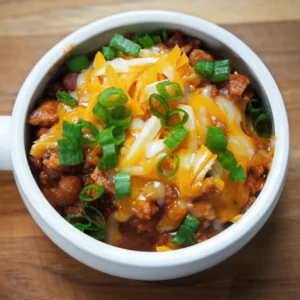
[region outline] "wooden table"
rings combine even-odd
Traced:
[[[0,172],[0,299],[103,299],[180,299],[184,298],[193,299],[300,299],[300,183],[300,143],[299,139],[300,123],[300,1],[277,0],[261,1],[217,0],[201,1],[163,0],[83,1],[70,0],[50,1],[28,0],[0,0],[0,114],[10,114],[16,96],[23,81],[32,67],[45,52],[68,33],[93,20],[116,12],[135,9],[174,9],[206,18],[220,24],[246,42],[264,61],[276,79],[284,99],[290,120],[291,146],[289,170],[285,187],[280,201],[271,218],[255,238],[236,255],[212,269],[190,277],[172,281],[150,283],[120,279],[94,271],[71,258],[54,245],[40,230],[27,211],[22,201],[10,172]]]

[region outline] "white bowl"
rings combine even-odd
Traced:
[[[18,188],[27,207],[32,216],[48,237],[57,245],[67,253],[81,262],[95,269],[114,275],[127,278],[145,280],[162,280],[176,278],[192,274],[210,267],[222,261],[236,252],[248,242],[258,231],[267,220],[274,208],[280,195],[284,183],[288,160],[289,146],[289,132],[287,116],[282,98],[274,79],[260,59],[243,42],[227,31],[207,21],[188,15],[165,11],[135,11],[115,15],[101,19],[86,26],[71,34],[56,45],[41,58],[26,79],[20,91],[15,104],[12,117],[0,117],[1,156],[0,165],[2,169],[13,169]],[[67,222],[55,211],[44,197],[34,179],[27,160],[26,138],[27,134],[26,118],[27,114],[51,77],[48,72],[64,55],[64,51],[71,45],[77,45],[77,52],[87,52],[99,48],[102,44],[106,43],[114,32],[123,33],[128,32],[152,30],[157,28],[177,29],[191,36],[198,37],[216,51],[226,57],[230,58],[238,71],[249,76],[255,87],[274,119],[274,132],[276,136],[275,149],[273,164],[265,186],[254,204],[241,220],[216,236],[199,244],[175,251],[157,253],[132,251],[119,248],[100,242],[79,231]]]

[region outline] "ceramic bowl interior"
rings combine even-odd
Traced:
[[[180,273],[186,275],[204,269],[224,259],[239,249],[258,231],[272,211],[280,194],[284,180],[288,157],[288,125],[283,102],[279,91],[269,72],[253,51],[231,34],[215,25],[200,19],[176,13],[155,12],[134,12],[113,16],[86,26],[71,35],[59,43],[40,60],[25,82],[20,92],[15,106],[13,115],[18,121],[14,129],[13,144],[18,145],[23,143],[29,145],[30,135],[30,128],[25,124],[27,114],[32,108],[41,95],[45,87],[59,69],[60,63],[72,47],[72,52],[77,54],[93,52],[108,43],[113,34],[144,31],[150,32],[160,28],[164,28],[174,31],[178,30],[189,36],[199,38],[206,47],[216,54],[217,58],[229,58],[235,70],[248,76],[258,95],[263,101],[268,112],[275,120],[273,128],[281,143],[276,143],[274,161],[278,167],[272,168],[264,188],[260,195],[254,204],[241,220],[216,236],[202,243],[182,249],[165,253],[145,253],[117,248],[95,240],[80,232],[58,215],[47,202],[38,188],[30,171],[29,166],[24,164],[26,157],[26,147],[13,147],[12,155],[16,178],[19,188],[27,206],[34,218],[51,239],[71,255],[91,266],[100,269],[105,269],[100,266],[94,266],[95,259],[100,257],[107,262],[130,266],[154,268],[177,266],[180,272],[180,265],[189,263],[190,269]],[[78,248],[89,255],[89,259],[82,258],[77,252]],[[214,258],[205,262],[207,258],[226,250],[219,258]],[[193,262],[202,260],[202,267],[193,266]],[[161,275],[160,279],[179,277],[171,275]],[[138,278],[136,274],[130,278]],[[118,271],[110,273],[118,274]]]

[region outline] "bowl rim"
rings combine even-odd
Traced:
[[[287,116],[283,100],[279,90],[271,74],[263,63],[254,52],[239,39],[224,29],[206,20],[182,13],[157,10],[133,11],[117,14],[97,20],[83,27],[72,33],[59,42],[43,56],[28,75],[19,92],[13,109],[12,156],[14,173],[27,200],[35,211],[52,230],[57,235],[66,240],[76,248],[95,257],[107,261],[132,266],[155,268],[185,264],[200,260],[205,259],[234,245],[250,232],[258,223],[262,223],[265,217],[275,204],[283,186],[288,163],[289,145],[289,129]],[[256,75],[262,86],[270,105],[274,121],[276,144],[273,162],[276,168],[272,167],[264,188],[250,210],[244,215],[242,219],[214,237],[203,242],[186,248],[167,252],[145,252],[123,249],[100,242],[79,231],[61,217],[51,206],[43,195],[35,181],[30,169],[27,159],[24,135],[27,110],[31,98],[38,87],[40,82],[49,69],[63,54],[65,49],[72,44],[79,44],[96,35],[119,27],[142,23],[163,23],[180,27],[201,31],[226,45],[239,56]]]

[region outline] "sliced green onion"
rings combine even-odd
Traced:
[[[71,224],[79,230],[98,240],[103,240],[105,237],[105,220],[101,212],[94,207],[90,205],[84,205],[83,208],[83,215],[79,214],[75,214],[69,215],[66,218]],[[75,223],[71,222],[74,218],[77,222]]]
[[[77,105],[78,103],[79,102],[68,93],[64,91],[58,91],[56,94],[56,98],[59,100],[64,102],[71,107],[73,107]]]
[[[194,68],[196,72],[200,74],[202,76],[209,79],[213,76],[214,72],[214,68],[215,64],[213,61],[207,61],[201,60],[197,62]]]
[[[190,245],[194,243],[195,243],[195,232],[199,226],[200,225],[200,221],[194,217],[187,215],[183,223],[172,240],[172,243],[179,245],[185,244]]]
[[[207,126],[207,145],[210,150],[214,152],[221,152],[225,150],[227,145],[227,141],[223,131],[221,128],[217,127],[215,127]]]
[[[254,98],[252,98],[248,103],[247,105],[246,112],[250,114],[256,114],[264,111],[264,109],[262,103],[258,100]]]
[[[70,222],[71,224],[79,230],[83,232],[85,231],[83,230],[90,228],[91,224],[90,218],[87,218],[86,216],[79,214],[71,214],[66,217],[66,220]],[[77,220],[78,221],[75,223],[71,223],[70,221],[73,219]],[[78,220],[82,221],[83,222],[79,222]],[[85,223],[83,223],[84,220]]]
[[[98,169],[101,170],[105,170],[107,167],[106,163],[104,159],[105,158],[101,158],[99,161],[98,165]]]
[[[164,98],[158,94],[154,94],[156,93],[152,94],[151,94],[149,98],[149,106],[151,111],[153,115],[161,119],[166,119],[166,116],[169,110],[169,108],[168,104]],[[152,102],[155,100],[157,100],[162,106],[164,110],[164,113],[159,112],[155,107],[155,104]]]
[[[254,128],[258,134],[262,137],[269,137],[272,133],[272,122],[271,118],[268,114],[262,113],[261,114],[257,116],[257,117],[254,121]]]
[[[106,121],[107,123],[108,117],[110,112],[109,111],[106,107],[102,105],[98,102],[97,102],[94,107],[92,111],[95,116],[101,121],[105,123]]]
[[[118,55],[117,50],[114,49],[110,47],[102,47],[102,53],[104,57],[107,61],[115,59],[115,58],[119,56]]]
[[[105,219],[103,215],[98,209],[93,206],[89,205],[85,204],[87,205],[84,205],[83,210],[85,216],[90,219],[91,223],[97,227],[99,229],[104,229],[105,227]],[[94,228],[90,228],[89,230],[95,230]],[[87,210],[91,210],[89,214]],[[102,223],[97,222],[99,219],[101,222]],[[93,213],[93,216],[91,216],[91,213]],[[94,220],[95,219],[97,220]]]
[[[160,95],[166,99],[167,100],[179,100],[182,96],[182,90],[179,84],[175,82],[165,81],[161,82],[156,85],[156,88]]]
[[[80,119],[78,123],[82,124],[82,128],[88,129],[93,138],[93,140],[86,138],[82,136],[81,139],[81,144],[87,146],[91,147],[95,145],[97,143],[97,139],[99,134],[99,130],[95,125],[90,122]]]
[[[145,48],[149,48],[153,46],[155,44],[151,36],[147,33],[146,32],[143,36],[137,37],[137,40],[142,47]]]
[[[152,38],[155,44],[158,44],[162,42],[162,40],[160,36],[156,34],[154,34],[153,33]]]
[[[103,145],[103,155],[101,159],[100,160],[104,159],[105,165],[110,168],[113,168],[117,166],[119,161],[117,153],[115,144],[111,143],[113,144],[107,144]]]
[[[231,65],[229,60],[219,60],[215,61],[214,69],[214,73],[212,79],[213,81],[217,83],[222,82],[229,79],[230,77]]]
[[[175,108],[167,113],[167,119],[162,119],[161,122],[162,126],[168,129],[173,130],[179,127],[182,127],[188,120],[189,116],[187,112],[182,109],[178,108]],[[173,125],[168,125],[168,122],[174,114],[175,115],[178,114],[179,114],[181,118],[181,114],[183,114],[183,116],[180,122]]]
[[[163,30],[160,30],[156,33],[159,34],[163,41],[167,40],[168,38],[168,31],[165,29],[161,29]]]
[[[93,201],[101,197],[104,192],[104,188],[102,185],[92,184],[87,186],[82,189],[79,195],[80,200],[85,201]],[[95,191],[93,198],[92,196],[91,198],[90,193],[91,191]]]
[[[123,130],[122,129],[122,128],[114,126],[111,126],[100,133],[97,140],[99,144],[104,145],[110,144],[119,145],[123,143],[125,139],[125,135]]]
[[[230,170],[236,167],[237,163],[238,163],[233,153],[227,149],[218,154],[218,159],[221,164],[225,169]]]
[[[176,149],[183,140],[189,135],[189,131],[187,130],[183,127],[178,127],[165,139],[164,144],[169,148],[172,150]]]
[[[81,149],[79,140],[77,140],[70,138],[63,138],[58,141],[58,152],[60,160],[60,165],[65,166],[77,165],[83,162],[83,158],[82,151]]]
[[[177,172],[179,168],[180,163],[180,159],[177,154],[173,153],[172,153],[164,156],[160,159],[157,165],[157,171],[160,176],[165,178],[169,178],[174,176]],[[172,163],[174,166],[172,171],[168,173],[165,173],[162,169],[162,164],[168,160],[174,160],[174,162]]]
[[[127,197],[131,195],[131,176],[129,172],[119,172],[118,174],[117,172],[114,178],[115,180],[115,187],[116,197],[118,198],[123,197]]]
[[[132,115],[132,111],[126,107],[122,106],[120,106],[111,110],[108,120],[109,124],[115,125],[115,126],[123,128],[123,129],[128,128],[129,125],[131,120]]]
[[[230,171],[228,175],[229,178],[232,182],[245,181],[246,179],[247,178],[243,168],[240,164],[239,166],[235,167],[232,169]]]
[[[132,41],[125,38],[122,35],[118,34],[114,34],[114,35],[111,40],[109,46],[113,48],[117,49],[128,55],[135,57],[137,57],[141,49],[140,45],[137,44]]]
[[[103,106],[108,107],[112,107],[121,106],[125,104],[128,100],[128,98],[126,94],[119,88],[110,87],[103,91],[98,97],[98,102]]]
[[[77,124],[71,122],[63,121],[63,137],[74,139],[78,141],[80,140],[82,129],[82,125],[81,123],[77,123]]]
[[[88,55],[79,55],[77,56],[76,56],[66,60],[65,63],[67,66],[70,72],[80,73],[81,71],[87,69],[90,65],[91,64],[87,56]]]
[[[82,124],[75,124],[67,121],[63,121],[63,134],[64,138],[60,139],[58,142],[58,152],[60,160],[60,163],[62,166],[67,165],[77,165],[83,162],[83,158],[82,151],[80,145],[80,140],[82,128]]]

